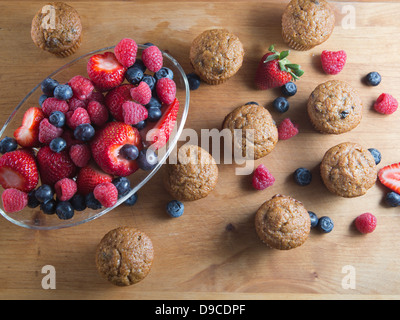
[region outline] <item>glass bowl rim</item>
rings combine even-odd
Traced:
[[[0,208],[0,214],[6,219],[16,225],[24,228],[38,230],[53,230],[71,227],[83,224],[87,222],[92,221],[104,215],[110,211],[116,208],[141,189],[157,172],[165,162],[176,145],[182,132],[186,122],[189,110],[190,94],[189,84],[185,73],[178,61],[165,51],[161,51],[163,56],[168,58],[173,65],[177,68],[184,82],[185,88],[185,103],[181,119],[175,135],[172,140],[168,140],[168,147],[165,153],[156,166],[149,172],[145,178],[136,185],[124,196],[118,199],[117,203],[114,206],[104,209],[90,217],[79,221],[52,226],[32,225],[22,222],[11,217]],[[38,88],[45,79],[51,77],[72,65],[78,61],[92,55],[105,51],[114,49],[116,45],[114,45],[89,52],[74,59],[64,65],[53,72],[36,85],[18,104],[6,121],[0,131],[0,137],[1,137],[14,116],[25,102]],[[145,49],[151,45],[146,45],[138,44],[138,49]]]

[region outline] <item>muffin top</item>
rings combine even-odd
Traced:
[[[96,265],[99,272],[102,276],[115,285],[120,286],[126,286],[134,284],[144,279],[150,271],[154,256],[154,251],[151,239],[144,233],[132,227],[119,227],[108,232],[99,243],[96,253]]]
[[[185,201],[194,201],[206,197],[216,186],[218,179],[218,168],[214,158],[205,150],[198,146],[192,145],[183,145],[178,152],[177,163],[173,164],[169,164],[165,166],[164,179],[164,185],[169,193],[178,200]]]
[[[363,109],[362,102],[356,90],[347,83],[339,80],[331,80],[317,86],[308,99],[307,111],[311,121],[315,128],[320,131],[325,133],[340,134],[352,130],[361,122]]]
[[[287,36],[300,45],[307,45],[311,44],[316,45],[320,44],[327,40],[332,33],[335,23],[335,15],[330,5],[324,0],[292,0],[288,5],[282,16],[282,24],[285,30],[284,31]]]
[[[238,71],[242,64],[244,55],[244,50],[242,44],[237,36],[224,29],[213,29],[204,31],[193,40],[190,50],[190,60],[195,71],[202,79],[208,83],[215,84],[222,82],[233,76]]]
[[[273,248],[283,250],[287,250],[295,248],[303,244],[307,239],[310,232],[311,225],[309,213],[301,202],[294,199],[288,196],[277,194],[269,200],[264,203],[258,210],[256,214],[255,221],[256,231],[259,237],[264,243]]]
[[[80,39],[82,31],[82,27],[80,17],[77,11],[72,7],[63,2],[53,2],[45,5],[38,11],[32,21],[31,30],[32,41],[40,48],[56,54],[67,50],[74,46]]]
[[[270,113],[263,107],[255,103],[249,103],[235,109],[225,117],[222,128],[231,130],[234,150],[234,152],[240,151],[243,157],[247,159],[252,159],[254,154],[254,159],[258,159],[265,156],[273,150],[278,140],[278,131]],[[236,136],[235,130],[241,130],[241,135]]]
[[[320,167],[322,179],[328,190],[337,195],[348,198],[360,196],[364,194],[375,184],[377,177],[377,167],[373,157],[369,150],[356,143],[346,142],[337,145],[329,149],[324,156]]]

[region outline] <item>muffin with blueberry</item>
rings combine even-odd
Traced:
[[[316,46],[321,44],[327,40],[333,32],[335,24],[335,16],[333,10],[327,1],[323,0],[292,0],[286,8],[282,16],[282,33],[284,41],[293,49],[305,51],[305,50],[309,50]]]

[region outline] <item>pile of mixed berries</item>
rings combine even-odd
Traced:
[[[39,100],[39,106],[29,108],[25,113],[20,127],[15,130],[14,137],[5,137],[0,143],[0,183],[5,190],[2,194],[3,207],[6,212],[18,212],[26,206],[33,208],[38,207],[46,214],[55,214],[61,219],[71,219],[76,211],[114,206],[119,198],[125,195],[132,189],[128,177],[138,169],[151,170],[158,164],[156,151],[167,143],[176,121],[180,103],[176,97],[176,88],[173,71],[163,65],[163,54],[156,45],[148,44],[138,59],[138,47],[134,40],[125,38],[121,40],[112,51],[91,56],[87,64],[87,76],[77,75],[73,77],[66,83],[59,83],[56,79],[46,78],[41,85],[43,93]],[[128,205],[133,205],[138,198],[135,194],[124,202]]]

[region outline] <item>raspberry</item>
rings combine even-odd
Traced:
[[[69,155],[72,161],[76,166],[81,168],[87,166],[91,158],[91,152],[89,146],[86,144],[79,143],[81,144],[75,144],[70,147],[69,151]]]
[[[147,83],[143,81],[141,81],[138,86],[131,89],[130,92],[132,99],[142,105],[146,105],[150,102],[152,95],[151,89]]]
[[[394,113],[397,109],[398,107],[398,103],[396,99],[391,95],[386,93],[382,93],[378,98],[374,104],[374,109],[378,112],[382,114],[390,114]]]
[[[16,212],[20,211],[25,208],[25,207],[28,203],[28,194],[24,192],[14,188],[7,188],[2,194],[2,199],[4,211],[8,213]]]
[[[108,121],[109,117],[108,109],[104,105],[97,101],[94,100],[90,102],[89,103],[87,107],[87,111],[90,118],[91,123],[99,127],[103,126],[107,121]]]
[[[86,104],[85,101],[81,100],[76,97],[72,97],[68,102],[69,107],[69,111],[74,111],[78,108],[86,108]]]
[[[137,51],[138,47],[136,43],[133,39],[124,38],[116,45],[114,49],[114,53],[117,59],[123,66],[128,68],[134,64],[136,60]]]
[[[363,213],[355,219],[355,225],[358,231],[359,231],[364,234],[373,232],[375,229],[377,224],[377,220],[375,216],[373,214],[369,213]]]
[[[96,185],[96,186],[93,191],[94,195],[95,198],[105,207],[112,207],[117,202],[118,198],[118,191],[114,184],[110,182],[106,182]]]
[[[253,174],[252,180],[252,184],[255,189],[259,190],[263,190],[268,187],[273,185],[275,181],[275,179],[265,166],[261,163],[255,170]]]
[[[86,99],[86,102],[89,103],[91,101],[97,101],[101,103],[101,104],[105,104],[105,99],[104,95],[100,92],[96,91],[92,91],[91,95]]]
[[[297,124],[293,124],[291,120],[289,118],[285,118],[280,124],[278,127],[278,136],[279,140],[285,140],[289,139],[294,136],[298,134],[299,130],[298,131],[298,126]]]
[[[54,139],[61,136],[63,133],[63,129],[57,127],[50,123],[48,118],[45,118],[40,122],[39,127],[39,134],[38,138],[40,142],[44,144],[48,144]]]
[[[162,78],[157,81],[156,86],[156,91],[159,98],[161,102],[167,105],[169,105],[174,101],[176,94],[176,85],[174,81],[168,78]]]
[[[341,72],[345,65],[347,57],[346,52],[342,50],[334,52],[335,51],[330,51],[324,50],[321,55],[321,59],[322,67],[325,73],[332,75],[335,75]]]
[[[126,101],[131,100],[130,91],[130,89],[134,87],[134,86],[129,84],[126,84],[119,86],[108,92],[105,97],[105,102],[108,109],[112,116],[118,121],[123,121],[122,108],[122,104]]]
[[[72,198],[77,191],[77,185],[75,181],[71,179],[67,178],[63,178],[55,183],[54,187],[58,200],[63,201],[67,201]]]
[[[88,113],[86,109],[82,108],[78,108],[74,111],[70,111],[66,113],[66,120],[67,124],[70,128],[74,130],[78,125],[83,124],[89,124],[91,123],[89,114]]]
[[[91,94],[94,89],[94,87],[92,83],[89,79],[79,75],[72,77],[68,83],[71,88],[75,97],[81,100],[84,100],[88,98]]]
[[[134,125],[148,118],[148,113],[147,109],[143,106],[134,102],[130,101],[127,101],[122,104],[124,122],[130,125]]]
[[[161,52],[158,47],[157,47],[153,45],[143,50],[142,55],[142,60],[147,69],[148,69],[153,72],[156,72],[160,70],[163,64],[163,57]]]
[[[57,99],[58,98],[50,97],[43,102],[42,107],[43,113],[48,117],[54,111],[60,111],[64,113],[66,113],[69,109],[68,103],[66,101]]]
[[[68,148],[76,144],[81,144],[82,142],[74,137],[74,135],[73,131],[66,127],[61,137],[65,140],[67,144],[67,148]]]

